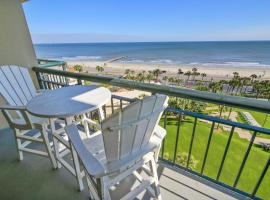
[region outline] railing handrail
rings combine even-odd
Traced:
[[[64,61],[52,60],[42,59],[38,59],[38,62],[45,62],[44,64],[40,64],[37,66],[44,68],[52,67],[57,66],[61,66],[66,65],[66,62]]]
[[[270,129],[256,126],[251,125],[237,122],[224,119],[213,116],[202,114],[186,110],[171,108],[167,108],[166,111],[168,112],[172,112],[177,114],[181,114],[190,116],[208,121],[212,121],[217,123],[221,123],[221,124],[239,128],[255,132],[262,133],[266,135],[270,135]]]
[[[144,83],[115,77],[111,76],[97,75],[82,73],[78,73],[40,67],[35,67],[32,69],[36,72],[40,72],[47,73],[54,75],[58,75],[76,79],[81,80],[91,81],[99,83],[103,83],[111,85],[116,86],[141,90],[150,92],[155,93],[160,93],[165,94],[171,96],[190,99],[200,101],[222,105],[224,105],[246,109],[248,109],[266,113],[270,113],[270,102],[268,101],[261,100],[244,97],[231,96],[227,95],[219,94],[208,92],[189,89],[183,88],[179,88],[163,85],[154,84],[150,83]]]

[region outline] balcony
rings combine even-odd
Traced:
[[[170,107],[165,111],[160,123],[168,131],[160,154],[159,173],[163,199],[270,199],[269,187],[270,183],[270,155],[269,151],[263,149],[264,145],[269,145],[270,129],[263,128],[233,121],[223,118],[213,116],[205,112],[201,113]],[[14,147],[12,135],[9,129],[0,131],[1,152],[0,171],[0,191],[0,199],[28,199],[32,198],[49,199],[86,199],[89,193],[85,190],[81,193],[76,192],[76,183],[73,177],[64,170],[50,171],[49,160],[30,155],[21,163],[16,162],[16,151]],[[70,72],[66,71],[64,62],[40,60],[40,66],[33,69],[37,76],[41,89],[54,89],[68,86],[72,84],[87,84],[91,83],[102,84],[113,90],[120,87],[154,93],[162,93],[166,94],[176,101],[182,103],[186,100],[207,103],[222,107],[233,107],[265,113],[270,113],[270,103],[266,101],[216,94],[153,84],[149,84],[107,76]],[[121,109],[134,100],[118,92],[113,95],[110,104],[104,106],[105,115],[109,115],[117,109]],[[139,199],[149,199],[145,193]],[[9,188],[13,188],[12,195]],[[94,117],[96,113],[91,113]]]

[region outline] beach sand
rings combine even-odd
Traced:
[[[208,65],[192,65],[194,66],[188,65],[167,65],[163,64],[157,65],[158,64],[138,63],[130,63],[118,62],[106,63],[105,67],[103,62],[89,61],[81,60],[73,61],[68,61],[68,66],[71,67],[76,64],[80,64],[84,67],[84,71],[88,71],[90,73],[98,73],[95,69],[97,65],[104,66],[104,72],[101,74],[117,75],[123,75],[126,69],[134,70],[136,72],[153,70],[158,68],[166,71],[166,76],[177,76],[177,72],[180,67],[183,72],[190,70],[194,67],[196,67],[200,73],[206,73],[207,77],[203,80],[208,80],[213,79],[217,80],[222,79],[231,79],[233,76],[233,72],[238,72],[240,76],[244,76],[248,77],[252,74],[260,75],[263,77],[260,79],[270,79],[270,67],[260,67],[256,66],[252,67],[236,67],[232,65],[231,66],[225,65],[220,65],[216,66],[212,65],[206,66]],[[197,79],[201,79],[198,76]]]

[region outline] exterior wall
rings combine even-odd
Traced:
[[[9,64],[24,66],[30,68],[37,65],[37,61],[31,38],[25,17],[22,6],[20,0],[0,0],[0,66],[5,65],[11,65]],[[0,115],[0,129],[8,126],[2,115]],[[37,86],[37,81],[34,73],[30,70],[33,79],[36,86]],[[0,104],[4,103],[3,99],[0,99]]]

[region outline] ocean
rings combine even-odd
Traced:
[[[183,64],[188,65],[213,66],[219,67],[218,66],[251,67],[270,67],[270,41],[249,41],[227,42],[220,42],[149,42],[127,43],[81,43],[59,44],[38,44],[34,45],[38,58],[53,59],[63,60],[67,61],[72,60],[99,61],[106,61],[115,58],[124,56],[125,57],[117,62],[130,63],[135,63],[175,65],[179,65]]]

